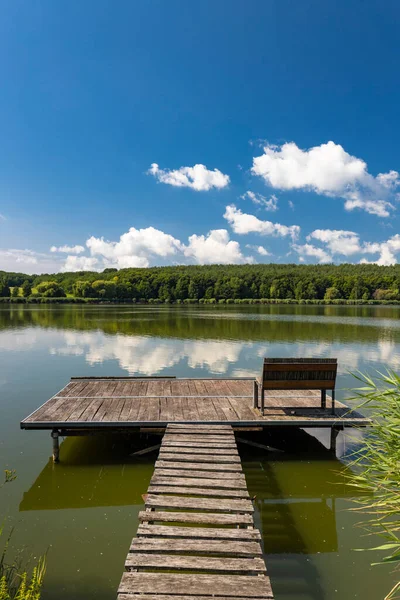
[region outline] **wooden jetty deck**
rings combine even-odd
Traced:
[[[267,427],[272,426],[323,427],[366,426],[371,422],[358,412],[337,401],[334,415],[328,410],[321,408],[320,392],[316,390],[275,390],[266,394],[264,415],[254,406],[253,399],[254,380],[250,378],[200,378],[186,379],[164,378],[74,378],[61,390],[21,422],[21,429],[56,429],[62,436],[77,430],[83,434],[85,430],[110,428],[119,429],[166,427],[170,423],[229,424],[235,427]]]
[[[145,510],[139,513],[140,525],[130,547],[118,593],[118,600],[171,600],[176,597],[184,600],[235,599],[272,599],[273,595],[260,543],[261,534],[254,526],[253,516],[254,508],[248,493],[232,427],[228,425],[168,424],[145,500]]]

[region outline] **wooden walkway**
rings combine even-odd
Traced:
[[[166,430],[145,501],[145,510],[139,514],[140,524],[127,556],[124,573],[118,591],[118,600],[171,600],[178,597],[182,600],[272,599],[273,595],[260,544],[261,534],[254,526],[253,516],[254,508],[248,492],[232,428],[228,425],[170,424]]]
[[[293,425],[299,427],[361,426],[369,424],[369,420],[337,401],[334,416],[330,410],[321,409],[320,392],[311,390],[275,390],[266,394],[264,416],[253,405],[253,378],[219,379],[129,378],[73,378],[66,386],[21,422],[21,429],[58,429],[62,435],[67,435],[69,431],[78,430],[113,428],[118,430],[137,427],[165,427],[171,422],[210,424],[230,424],[237,427]]]

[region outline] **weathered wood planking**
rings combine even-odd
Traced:
[[[232,428],[223,428],[224,436],[231,446],[222,450],[223,454],[213,454],[215,444],[220,444],[216,427],[211,426],[195,432],[195,425],[189,428],[169,425],[163,439],[159,456],[145,499],[145,510],[139,513],[140,524],[136,538],[132,541],[125,565],[125,571],[120,584],[118,600],[136,600],[141,597],[161,600],[165,598],[202,598],[205,594],[214,598],[272,598],[272,592],[260,544],[261,535],[254,527],[253,516],[254,508],[248,493],[237,450]],[[181,440],[182,444],[191,444],[193,438],[200,439],[209,449],[199,448],[200,453],[182,453],[182,446],[178,446],[171,452],[170,440]],[[187,525],[181,528],[180,523]]]
[[[311,390],[275,390],[267,394],[265,412],[263,416],[253,407],[252,388],[254,382],[250,379],[209,379],[117,378],[79,379],[75,378],[54,396],[21,422],[21,427],[28,429],[50,429],[57,428],[65,430],[95,428],[127,428],[174,424],[171,434],[183,433],[201,438],[209,423],[219,426],[214,432],[221,437],[227,434],[226,424],[245,427],[274,425],[317,426],[333,427],[340,423],[350,426],[370,424],[369,420],[337,401],[336,415],[320,408],[320,392]],[[193,431],[193,423],[201,427]]]

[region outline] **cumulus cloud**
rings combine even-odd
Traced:
[[[79,245],[71,246],[65,245],[63,246],[58,246],[60,247],[52,246],[49,250],[53,253],[60,253],[75,254],[79,254],[83,252],[84,252],[85,248],[83,246]]]
[[[393,264],[397,264],[397,256],[400,252],[400,235],[396,234],[384,242],[365,242],[361,243],[359,234],[353,231],[321,229],[317,229],[308,235],[306,239],[309,243],[315,240],[325,244],[323,248],[315,246],[311,244],[299,245],[293,245],[293,248],[298,254],[302,263],[306,257],[316,257],[321,263],[333,261],[332,256],[338,255],[348,257],[357,254],[365,255],[374,254],[380,254],[377,259],[371,261],[364,257],[358,262],[363,263],[372,263],[384,266],[388,266]]]
[[[89,249],[92,257],[100,257],[110,264],[108,266],[115,266],[119,268],[138,267],[148,267],[150,263],[151,258],[158,257],[165,258],[175,255],[184,248],[180,241],[172,236],[152,227],[142,229],[138,229],[131,227],[128,232],[121,235],[118,242],[107,241],[102,238],[91,237],[87,240],[86,245]]]
[[[249,199],[255,204],[263,207],[265,210],[273,212],[278,210],[278,199],[275,195],[271,195],[269,199],[259,193],[255,193],[251,191],[247,191],[240,197],[243,199]]]
[[[272,256],[272,255],[267,249],[262,246],[253,245],[247,244],[246,247],[257,252],[259,254],[263,256]]]
[[[304,263],[305,257],[309,257],[316,258],[320,264],[328,263],[332,262],[332,257],[323,249],[315,246],[311,244],[306,244],[302,245],[293,245],[293,249],[299,254],[300,261]]]
[[[104,267],[97,258],[84,256],[69,255],[66,259],[64,264],[61,269],[62,272],[91,271],[102,271]]]
[[[300,231],[300,227],[296,225],[289,226],[283,225],[269,221],[260,220],[254,215],[244,213],[234,205],[228,205],[226,209],[224,217],[229,223],[235,233],[240,234],[257,233],[263,235],[271,235],[284,237],[289,236],[293,239],[297,238]]]
[[[369,261],[365,258],[360,261],[362,263],[367,263],[371,262],[383,266],[389,266],[398,263],[396,255],[400,253],[400,235],[396,234],[390,238],[386,241],[381,243],[368,243],[364,245],[364,252],[373,254],[378,253],[380,254],[379,258],[375,261]]]
[[[160,169],[158,163],[153,163],[147,173],[154,176],[159,182],[178,187],[187,187],[197,191],[208,191],[213,188],[220,189],[228,186],[230,180],[229,176],[216,169],[210,171],[204,164],[197,164],[192,167],[187,166],[174,170],[164,169]]]
[[[252,173],[263,178],[266,183],[276,189],[287,190],[300,189],[313,191],[320,195],[342,197],[345,201],[345,210],[351,210],[357,208],[362,209],[369,213],[383,217],[388,216],[390,210],[393,206],[390,201],[396,188],[400,183],[399,173],[393,170],[386,173],[380,173],[375,177],[368,173],[367,164],[361,159],[348,154],[341,145],[330,142],[305,150],[298,147],[294,142],[286,143],[281,146],[265,145],[263,155],[253,158]]]
[[[323,242],[329,249],[333,253],[348,256],[362,251],[360,244],[359,235],[356,233],[351,231],[341,230],[317,229],[307,236],[307,241],[316,240]]]
[[[224,264],[230,264],[251,263],[255,260],[251,257],[246,257],[242,254],[239,243],[229,239],[229,235],[227,229],[211,230],[207,236],[195,234],[189,237],[189,244],[184,249],[184,256],[194,258],[197,263],[202,264],[211,264],[215,263]]]

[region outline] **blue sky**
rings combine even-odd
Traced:
[[[2,4],[0,23],[0,269],[39,272],[93,268],[220,262],[376,262],[389,265],[400,260],[399,211],[400,180],[399,121],[400,89],[398,73],[400,13],[399,2],[294,0],[208,1],[90,1],[15,0]]]

